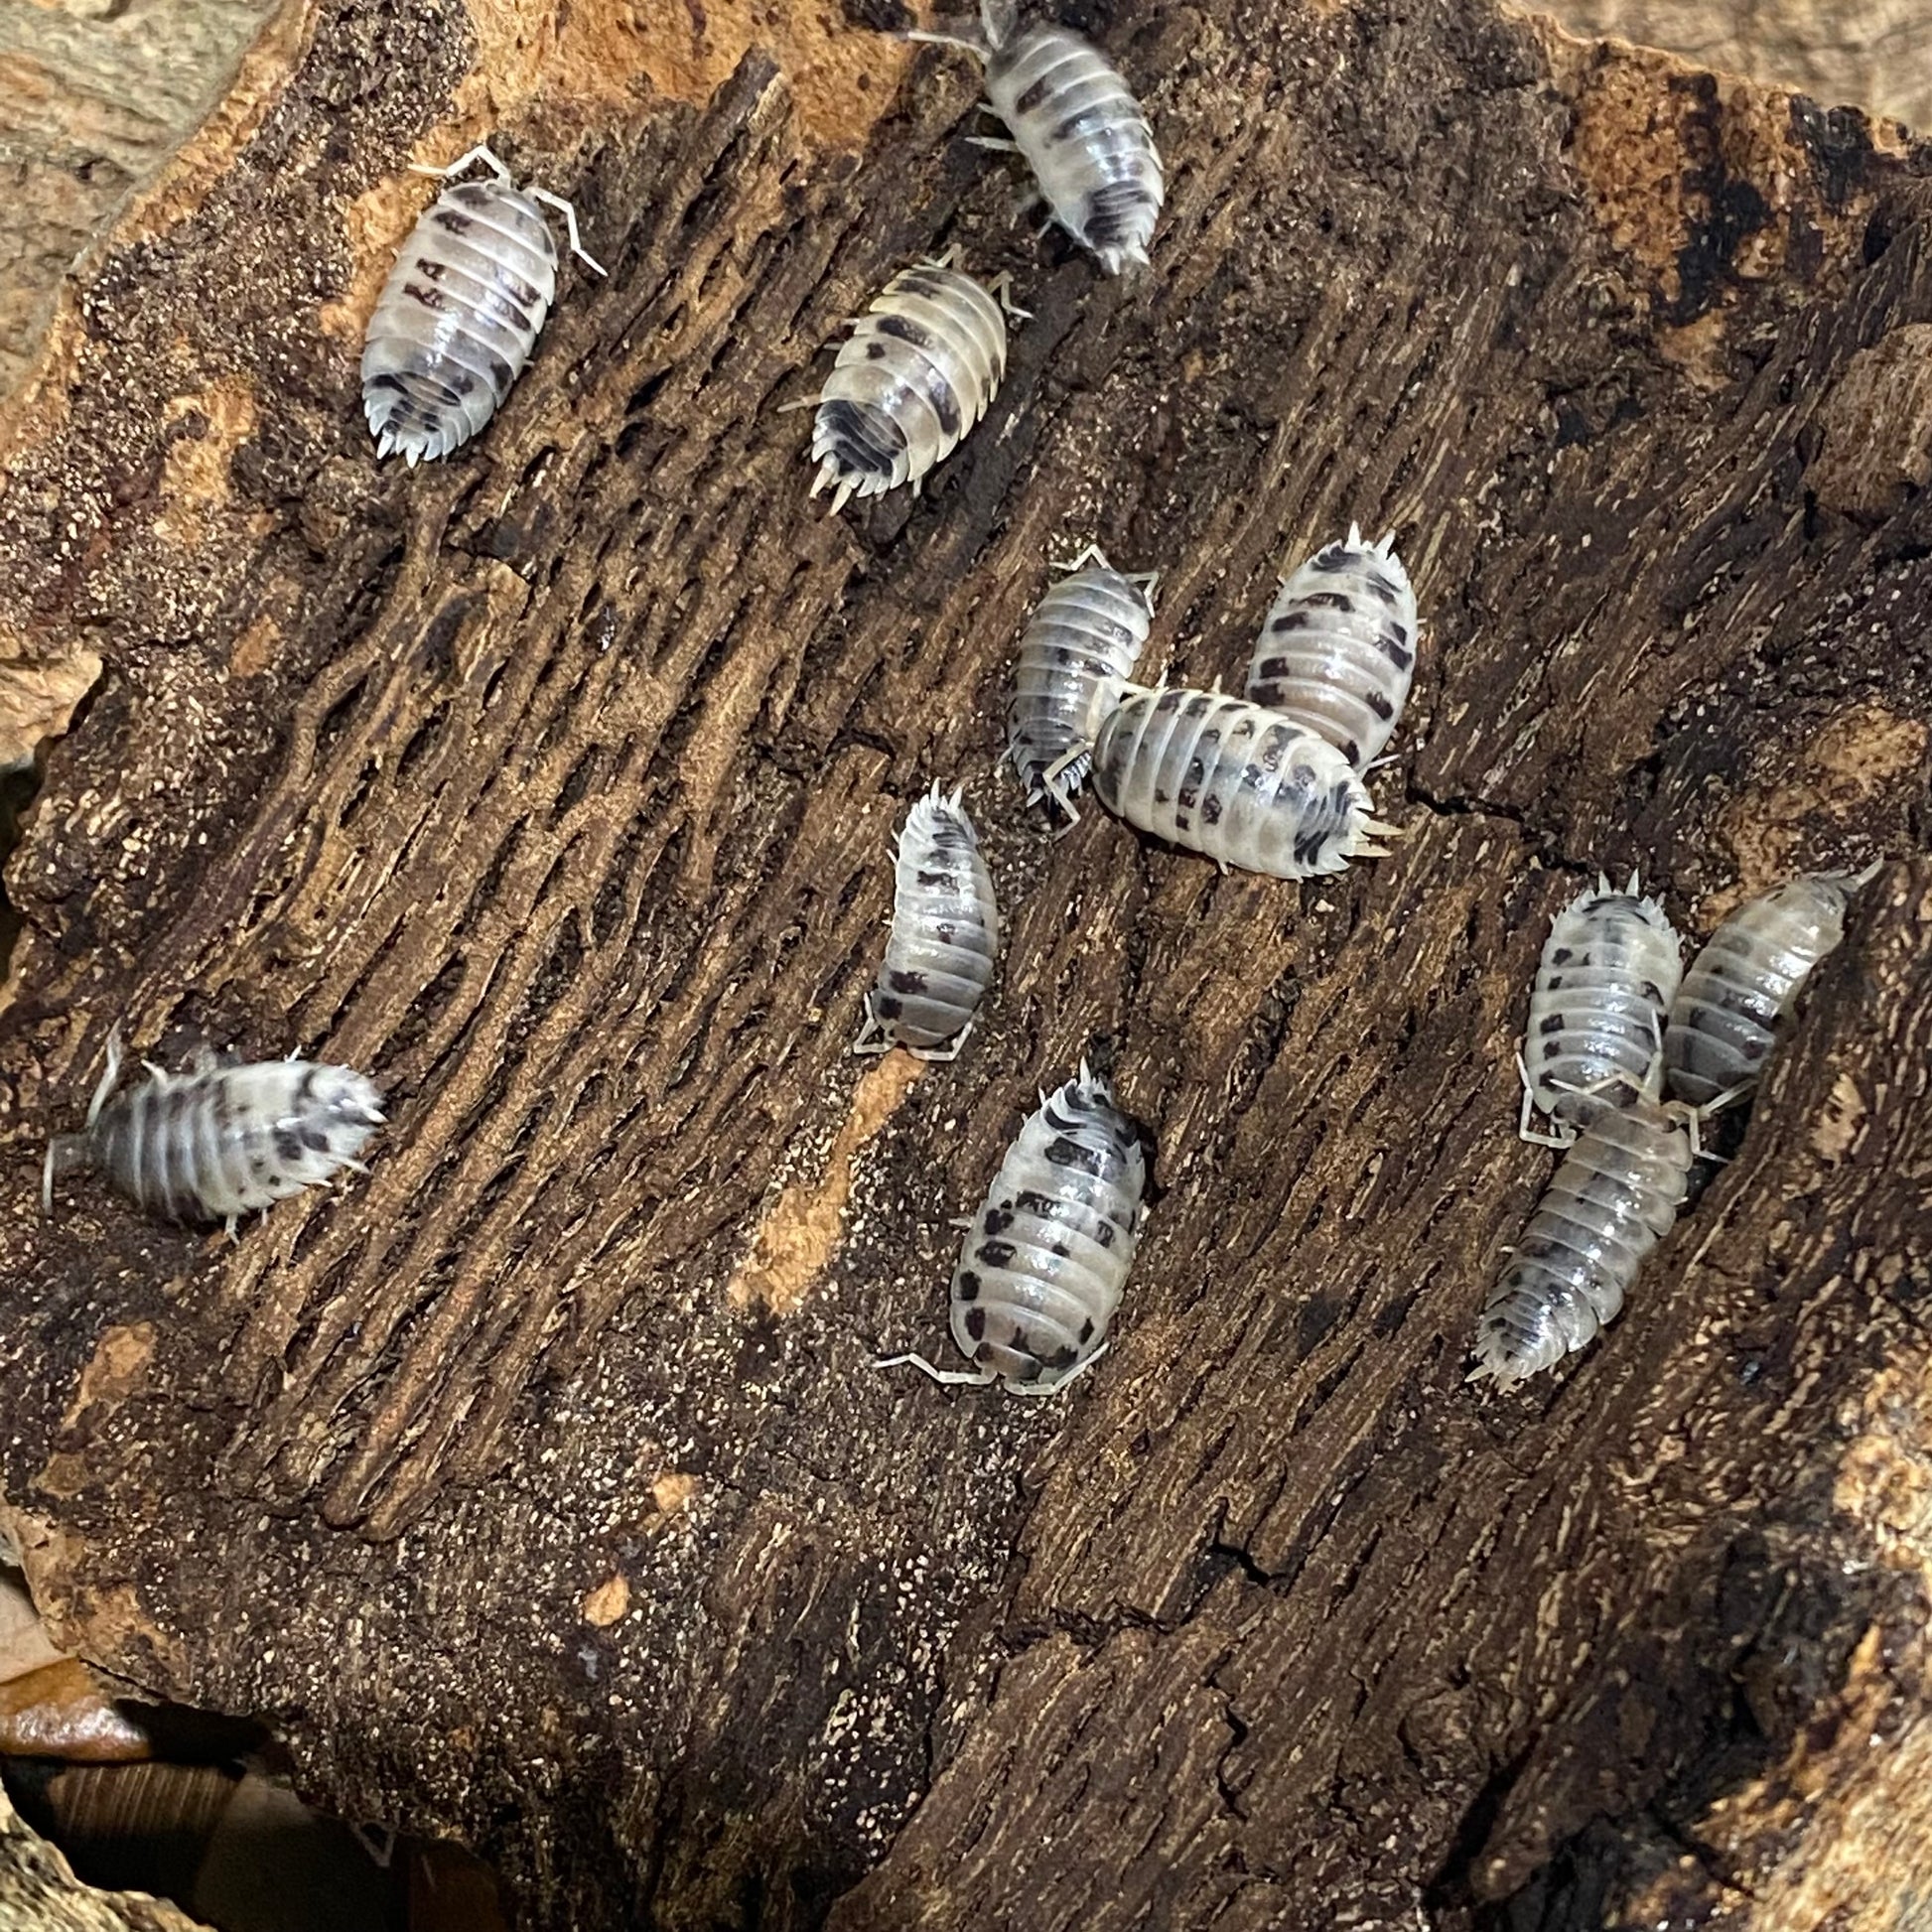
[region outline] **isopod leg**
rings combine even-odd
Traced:
[[[989,293],[998,301],[1003,311],[1010,319],[1022,321],[1032,319],[1032,313],[1019,307],[1012,299],[1012,278],[1010,273],[1003,272],[986,285]]]
[[[547,190],[532,188],[527,191],[531,198],[557,209],[564,216],[571,251],[602,277],[609,272],[586,251],[582,244],[575,210],[572,203]]]
[[[110,1030],[106,1044],[106,1066],[91,1098],[85,1124],[91,1128],[95,1123],[108,1097],[117,1081],[122,1061],[122,1050],[118,1024]]]
[[[1090,562],[1097,563],[1101,568],[1112,569],[1105,552],[1097,542],[1089,542],[1077,555],[1066,561],[1049,560],[1049,568],[1058,572],[1070,574],[1078,571]]]
[[[968,1371],[948,1371],[940,1369],[915,1352],[874,1359],[873,1366],[882,1369],[905,1365],[915,1366],[937,1383],[944,1386],[987,1386],[997,1379],[997,1373],[990,1368]]]
[[[511,171],[486,143],[480,143],[446,166],[439,167],[422,164],[410,164],[410,171],[435,178],[448,178],[461,174],[479,160],[488,166],[499,182],[508,183],[514,180]]]
[[[1008,1385],[1014,1394],[1042,1399],[1057,1395],[1069,1388],[1072,1383],[1087,1373],[1108,1351],[1110,1343],[1104,1342],[1087,1357],[1052,1383],[1016,1383]]]
[[[956,1059],[974,1029],[975,1022],[969,1021],[954,1039],[949,1047],[908,1047],[908,1051],[913,1058],[926,1062],[947,1063]]]
[[[890,1050],[893,1043],[880,1025],[873,1011],[873,994],[868,991],[864,1001],[865,1020],[860,1033],[854,1041],[851,1050],[856,1055],[882,1054]]]

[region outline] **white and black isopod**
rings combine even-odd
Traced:
[[[1037,25],[1019,32],[1015,0],[981,0],[982,37],[946,31],[914,32],[908,38],[962,47],[984,62],[990,108],[1010,129],[1012,141],[977,137],[977,145],[1019,153],[1029,162],[1053,220],[1097,258],[1106,274],[1117,276],[1128,263],[1144,267],[1165,195],[1164,169],[1145,112],[1117,69],[1090,42],[1061,26]]]
[[[447,168],[416,167],[415,172],[446,178],[482,161],[492,177],[451,184],[422,214],[398,254],[369,323],[359,371],[365,414],[381,459],[400,452],[410,466],[445,457],[480,432],[495,413],[527,361],[555,297],[558,255],[542,206],[562,211],[572,251],[601,275],[606,271],[582,249],[573,206],[544,190],[517,188],[508,169],[487,146],[478,146]]]
[[[1070,799],[1085,781],[1100,725],[1119,701],[1149,635],[1155,572],[1128,576],[1113,569],[1098,545],[1090,545],[1061,570],[1071,573],[1049,588],[1031,619],[1022,639],[1007,710],[1008,752],[1031,804],[1045,797],[1068,829],[1079,820]]]
[[[917,494],[927,474],[950,454],[989,409],[1005,372],[1007,348],[1006,316],[1025,317],[1009,300],[1010,278],[1002,274],[986,287],[956,267],[963,253],[955,247],[936,260],[918,264],[896,275],[854,326],[817,400],[809,457],[817,465],[810,495],[832,485],[834,514],[853,496],[868,497],[909,483]]]
[[[1774,1044],[1776,1025],[1790,1009],[1813,968],[1842,941],[1849,897],[1866,876],[1832,874],[1804,875],[1738,906],[1720,926],[1693,961],[1671,1007],[1666,1036],[1667,1077],[1674,1097],[1701,1109],[1743,1092],[1755,1083]]]
[[[1351,525],[1346,540],[1328,543],[1284,580],[1255,650],[1247,680],[1247,697],[1296,720],[1336,747],[1357,773],[1364,772],[1390,739],[1409,695],[1415,668],[1419,625],[1416,596],[1390,535],[1379,544],[1363,544],[1358,526]]]
[[[1092,785],[1103,806],[1142,831],[1234,868],[1292,880],[1339,871],[1351,858],[1387,856],[1374,839],[1394,832],[1372,816],[1373,805],[1361,780],[1334,747],[1297,723],[1257,705],[1220,692],[1174,687],[1153,690],[1132,687],[1103,724],[1094,754]]]
[[[1531,999],[1521,1067],[1525,1089],[1519,1131],[1524,1140],[1564,1147],[1605,1111],[1627,1105],[1639,1095],[1662,1047],[1664,1023],[1683,971],[1677,935],[1660,903],[1640,895],[1634,872],[1624,892],[1614,892],[1604,877],[1558,911],[1542,953]],[[1530,1127],[1532,1107],[1547,1112],[1558,1125],[1553,1134],[1536,1134]]]
[[[1655,1055],[1644,1091],[1623,1106],[1602,1110],[1577,1138],[1521,1237],[1478,1319],[1474,1351],[1478,1364],[1467,1380],[1489,1376],[1505,1387],[1551,1367],[1568,1352],[1582,1348],[1617,1314],[1645,1257],[1670,1228],[1687,1193],[1694,1144],[1685,1109],[1660,1103],[1661,1057]]]
[[[999,940],[999,920],[993,886],[958,788],[946,796],[936,784],[910,808],[897,844],[893,929],[875,986],[865,998],[866,1022],[852,1048],[855,1053],[881,1053],[901,1044],[922,1060],[951,1060],[961,1049],[991,979]]]
[[[50,1208],[56,1175],[80,1169],[98,1170],[141,1206],[177,1220],[224,1221],[231,1231],[238,1216],[330,1179],[340,1167],[360,1168],[356,1157],[369,1136],[384,1120],[380,1091],[364,1075],[345,1067],[292,1059],[244,1064],[202,1063],[183,1077],[150,1065],[151,1081],[108,1103],[122,1062],[118,1037],[110,1035],[107,1064],[81,1132],[52,1139],[44,1171],[44,1200]]]
[[[939,1383],[982,1386],[998,1380],[1015,1393],[1041,1396],[1055,1393],[1101,1356],[1136,1249],[1146,1180],[1145,1159],[1134,1125],[1114,1104],[1109,1083],[1091,1073],[1083,1060],[1077,1076],[1043,1099],[1010,1147],[978,1213],[969,1225],[950,1287],[951,1330],[958,1348],[977,1367],[968,1371],[942,1371],[915,1353],[883,1358],[877,1366],[915,1365]]]

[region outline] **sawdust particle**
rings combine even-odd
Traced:
[[[924,1073],[923,1064],[901,1049],[893,1049],[868,1070],[855,1087],[851,1109],[832,1146],[821,1177],[792,1183],[782,1191],[759,1225],[749,1259],[728,1284],[727,1299],[736,1310],[759,1306],[776,1316],[791,1313],[828,1263],[837,1244],[840,1220],[851,1191],[853,1159],[878,1134]]]
[[[630,1587],[623,1574],[620,1571],[589,1592],[583,1600],[583,1614],[587,1622],[598,1628],[607,1628],[621,1620],[628,1612],[630,1605]]]

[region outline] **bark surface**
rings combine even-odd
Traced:
[[[1499,1902],[1552,1927],[1668,1909],[1764,1927],[1808,1883],[1896,1906],[1927,1874],[1887,1839],[1927,1785],[1929,1035],[1932,476],[1932,154],[1859,117],[1449,1],[1084,11],[1151,107],[1172,184],[1151,281],[1128,287],[1005,219],[1011,180],[970,145],[976,72],[830,10],[638,22],[616,8],[310,5],[278,25],[285,69],[192,144],[75,285],[16,420],[0,502],[0,618],[26,662],[103,662],[7,878],[23,919],[0,1053],[0,1376],[7,1520],[58,1636],[153,1692],[277,1722],[332,1810],[479,1846],[538,1926],[1169,1927],[1476,1921]],[[1589,1354],[1509,1399],[1464,1388],[1473,1315],[1555,1161],[1515,1139],[1514,1042],[1548,916],[1586,879],[1638,867],[1697,940],[1737,897],[1804,868],[1883,859],[1734,1151]],[[1401,534],[1431,632],[1379,800],[1407,831],[1394,857],[1307,887],[1217,874],[1093,814],[1053,843],[997,773],[1003,674],[1049,558],[1098,538],[1121,568],[1163,570],[1153,662],[1188,680],[1239,679],[1282,563],[1356,520]],[[1099,1049],[1158,1147],[1154,1209],[1111,1354],[1065,1401],[1037,1406],[871,1370],[882,1351],[942,1353],[951,1249],[1035,1088]],[[438,162],[483,137],[577,207],[608,283],[574,270],[529,369],[477,446],[417,474],[374,465],[354,382],[361,324]],[[302,1051],[379,1072],[394,1108],[365,1179],[280,1207],[233,1245],[152,1224],[86,1181],[37,1216],[44,1140],[76,1124],[113,1025],[151,1057]],[[1029,308],[995,411],[925,489],[831,521],[805,500],[804,416],[837,326],[907,260],[959,242]],[[905,800],[963,778],[1007,914],[1001,981],[955,1065],[850,1059]]]

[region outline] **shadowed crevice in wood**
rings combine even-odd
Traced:
[[[1911,1206],[1924,1190],[1922,868],[1891,867],[1814,991],[1743,1145],[1590,1354],[1506,1402],[1461,1385],[1474,1311],[1553,1164],[1516,1141],[1512,1049],[1542,933],[1579,875],[1639,865],[1698,938],[1726,897],[1796,870],[1923,849],[1932,535],[1922,491],[1846,492],[1844,447],[1872,345],[1929,321],[1924,156],[1883,154],[1763,94],[1718,99],[1633,55],[1581,55],[1466,0],[1118,13],[1104,34],[1162,130],[1172,189],[1149,284],[1102,283],[1071,247],[1006,226],[1009,177],[961,142],[975,76],[926,52],[857,161],[810,145],[772,62],[751,54],[705,108],[658,101],[548,147],[515,126],[504,142],[577,203],[609,283],[571,274],[526,374],[475,447],[435,470],[377,469],[355,410],[354,353],[318,320],[351,282],[346,215],[446,116],[470,50],[440,16],[329,6],[280,103],[177,229],[105,251],[72,383],[0,493],[0,617],[107,665],[9,878],[27,921],[7,1040],[0,1370],[20,1392],[0,1488],[53,1526],[37,1562],[100,1653],[179,1698],[281,1715],[315,1786],[484,1843],[535,1925],[1254,1925],[1471,1916],[1611,1815],[1675,1821],[1779,1757],[1870,1624],[1906,1633],[1915,1584],[1849,1573],[1834,1422],[1882,1358],[1924,1358],[1901,1283],[1925,1278]],[[1093,814],[1052,843],[998,764],[1003,676],[1049,558],[1097,538],[1122,568],[1163,570],[1151,658],[1184,680],[1239,677],[1283,564],[1355,521],[1398,534],[1430,626],[1409,717],[1373,789],[1406,834],[1390,858],[1303,888],[1213,873]],[[1101,1042],[1158,1146],[1155,1206],[1110,1356],[1068,1401],[1036,1407],[873,1372],[886,1341],[941,1351],[955,1236],[1037,1087]],[[52,1225],[30,1213],[45,1134],[73,1123],[114,1021],[145,1050],[324,1051],[381,1073],[393,1117],[364,1180],[280,1208],[234,1248],[155,1225],[78,1184]],[[933,778],[965,782],[1010,936],[968,1050],[906,1089],[849,1161],[849,1195],[789,1313],[733,1290],[774,1192],[859,1115],[852,1040],[890,899],[892,826]],[[806,415],[837,330],[897,268],[957,241],[1031,307],[993,413],[925,490],[832,520],[806,501]],[[143,1380],[74,1428],[65,1400],[102,1330],[142,1320],[158,1338]],[[234,398],[235,445],[168,455],[211,394]],[[1710,222],[1714,153],[1777,220]],[[1626,230],[1636,153],[1663,161],[1649,226]],[[1747,1666],[1766,1676],[1749,1736],[1726,1686]],[[202,478],[191,549],[167,477]],[[628,1613],[585,1615],[621,1576]]]

